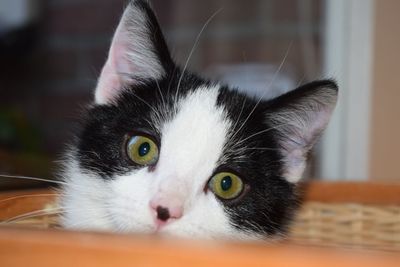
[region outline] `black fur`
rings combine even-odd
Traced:
[[[246,185],[245,193],[237,199],[229,201],[220,200],[224,205],[233,225],[238,229],[269,235],[285,232],[294,212],[297,208],[298,198],[296,191],[296,185],[289,182],[283,177],[284,169],[281,149],[274,130],[257,133],[272,127],[266,118],[266,114],[273,114],[274,111],[293,103],[316,90],[337,90],[335,84],[331,81],[319,81],[304,86],[273,100],[258,103],[260,99],[254,99],[227,87],[222,87],[219,92],[218,105],[224,108],[235,127],[232,132],[236,133],[229,141],[224,152],[224,157],[216,171],[226,169],[236,172],[243,180]],[[172,60],[156,19],[146,1],[134,1],[135,5],[146,12],[149,19],[148,27],[152,33],[151,40],[162,63],[166,74],[163,78],[157,81],[149,80],[137,85],[132,85],[120,95],[115,103],[107,105],[94,105],[88,112],[77,146],[78,150],[77,155],[82,169],[96,172],[104,179],[113,179],[114,174],[121,174],[140,167],[131,162],[124,152],[124,145],[126,141],[126,136],[134,131],[142,132],[153,137],[158,143],[162,144],[159,129],[153,119],[157,112],[161,112],[164,121],[171,120],[175,114],[175,96],[182,73],[181,69],[174,64]],[[185,71],[180,84],[178,97],[181,97],[203,85],[211,85],[211,82]],[[237,143],[253,135],[239,147]]]
[[[155,16],[148,4],[147,1],[139,0],[141,1],[131,1],[131,5],[133,5],[135,9],[139,9],[143,11],[146,15],[148,19],[148,24],[146,26],[150,34],[151,41],[153,44],[156,51],[154,51],[156,55],[158,55],[160,62],[165,70],[174,70],[174,64],[172,60],[166,43],[162,33],[161,29]]]

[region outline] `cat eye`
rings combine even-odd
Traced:
[[[208,184],[209,189],[217,196],[220,198],[227,200],[233,199],[239,196],[243,191],[244,185],[242,180],[236,175],[232,173],[228,172],[221,172],[214,175],[210,180]]]
[[[159,151],[158,147],[154,141],[147,137],[143,136],[135,135],[137,136],[131,136],[127,143],[126,148],[127,154],[130,159],[134,162],[140,165],[152,165],[156,163],[159,155]]]

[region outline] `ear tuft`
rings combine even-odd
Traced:
[[[338,89],[336,83],[330,80],[323,80],[310,83],[270,101],[267,116],[267,121],[276,131],[282,154],[284,158],[285,170],[284,176],[291,182],[297,182],[301,177],[305,168],[308,153],[316,142],[328,123],[337,101]]]
[[[159,26],[154,14],[145,0],[134,0],[129,3],[124,12],[113,38],[108,58],[103,68],[96,87],[95,98],[96,103],[101,104],[105,104],[113,101],[123,90],[131,85],[139,83],[149,79],[159,79],[165,75],[166,70],[172,63],[169,53]]]

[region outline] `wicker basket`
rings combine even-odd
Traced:
[[[290,242],[310,245],[352,247],[396,251],[400,251],[400,185],[388,185],[365,183],[312,183],[308,188],[303,205],[292,226],[289,237]],[[49,191],[38,191],[29,193],[23,192],[4,194],[0,198],[0,225],[19,225],[43,228],[57,228],[56,195]]]
[[[297,217],[291,231],[291,239],[296,242],[313,244],[318,245],[332,245],[382,249],[389,250],[400,250],[400,206],[392,205],[372,205],[349,203],[341,203],[337,204],[318,202],[306,202]]]

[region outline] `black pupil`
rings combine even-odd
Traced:
[[[138,152],[139,156],[143,157],[145,156],[149,153],[150,149],[150,144],[147,142],[143,142],[139,147]]]
[[[224,191],[228,191],[232,186],[232,178],[229,176],[225,176],[221,181],[221,189]]]

